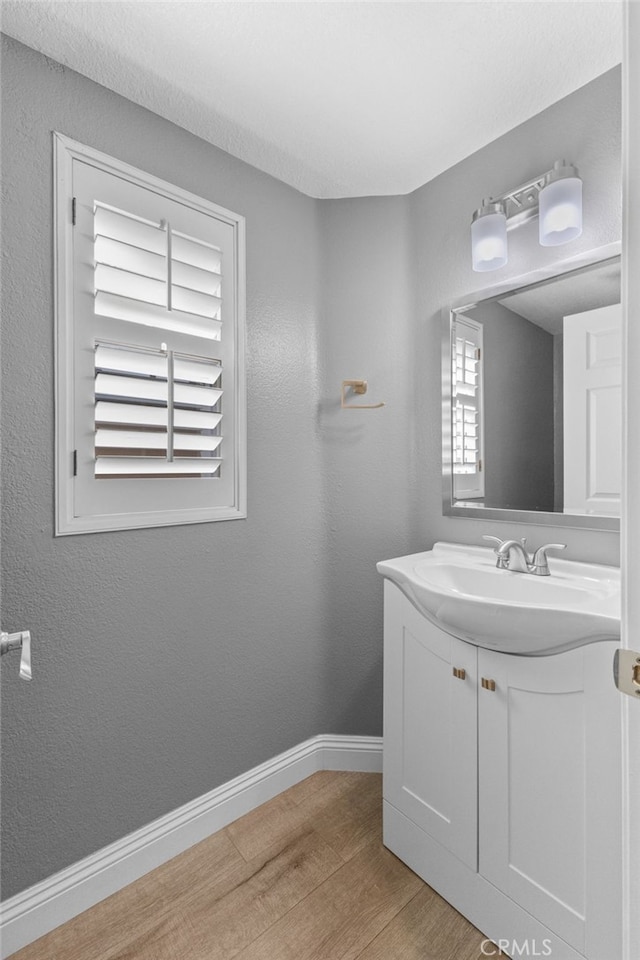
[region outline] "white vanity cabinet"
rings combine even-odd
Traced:
[[[550,955],[553,960],[614,960],[621,955],[621,759],[620,736],[620,698],[611,679],[614,641],[591,644],[553,656],[527,657],[495,652],[455,639],[427,620],[392,582],[385,580],[384,843],[494,941],[529,942],[528,955]]]

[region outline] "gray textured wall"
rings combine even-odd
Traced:
[[[382,722],[382,584],[374,566],[377,560],[420,550],[422,543],[414,512],[421,484],[420,471],[412,453],[417,412],[412,381],[413,321],[414,310],[409,245],[410,196],[325,201],[321,202],[322,273],[328,279],[322,305],[320,348],[321,401],[319,406],[324,469],[327,541],[330,562],[326,593],[334,648],[328,661],[334,689],[349,709],[344,719],[356,730],[361,724],[359,717],[373,710],[380,734]],[[368,410],[340,410],[337,398],[342,379],[363,379],[368,381],[368,394],[351,398],[353,403],[386,403],[384,408]]]
[[[554,412],[553,335],[498,303],[477,305],[469,315],[483,323],[484,389],[484,420],[485,506],[490,507],[545,511],[554,511]]]
[[[435,539],[475,542],[496,525],[441,517],[440,458],[440,308],[478,286],[469,261],[469,216],[483,196],[515,184],[565,155],[579,164],[585,177],[585,248],[619,238],[619,73],[609,74],[475,155],[409,197],[315,202],[114,94],[11,41],[3,43],[3,239],[6,245],[3,291],[4,432],[3,627],[33,630],[35,682],[18,682],[15,661],[3,665],[3,804],[5,896],[9,896],[301,740],[319,732],[378,734],[381,728],[381,588],[374,561],[430,546]],[[53,128],[246,215],[248,231],[249,519],[242,521],[53,539],[51,141]],[[540,537],[567,540],[573,556],[617,562],[617,536],[548,528]],[[370,380],[367,399],[388,404],[378,411],[338,411],[340,381],[360,377]],[[518,274],[560,255],[527,243],[521,232],[509,270]]]
[[[35,682],[18,682],[16,659],[3,660],[3,865],[6,897],[318,732],[379,732],[379,706],[366,704],[343,725],[349,693],[335,693],[327,664],[328,630],[324,586],[329,558],[325,545],[321,451],[316,421],[319,252],[317,203],[147,111],[12,41],[3,43],[2,76],[5,269],[3,279],[4,498],[3,555],[5,570],[2,627],[33,630]],[[247,218],[249,516],[248,520],[53,539],[53,458],[52,133],[55,129],[241,213]],[[370,670],[366,658],[352,666],[354,684]]]

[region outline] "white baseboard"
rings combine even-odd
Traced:
[[[319,735],[296,746],[48,878],[3,903],[0,925],[1,956],[3,960],[19,949],[92,906],[140,877],[318,770],[343,770],[380,773],[382,766],[382,737]]]

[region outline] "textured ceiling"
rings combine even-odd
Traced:
[[[198,0],[5,0],[2,9],[2,31],[314,197],[402,194],[410,191],[621,61],[623,4],[588,0],[477,0],[434,2],[218,2]]]

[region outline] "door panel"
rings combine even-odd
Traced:
[[[425,620],[395,586],[385,580],[385,665],[384,798],[475,870],[477,866],[477,790],[476,713],[477,695],[476,648],[449,636]],[[464,672],[464,677],[454,676],[453,669]]]
[[[622,311],[620,303],[565,317],[563,330],[564,390],[564,510],[571,513],[620,515],[622,453],[621,449]]]
[[[610,678],[610,662],[615,643],[600,643],[552,657],[521,658],[479,650],[479,676],[495,680],[496,691],[481,689],[479,701],[479,870],[484,876],[578,950],[592,957],[619,955],[619,865],[620,753],[620,710]]]

